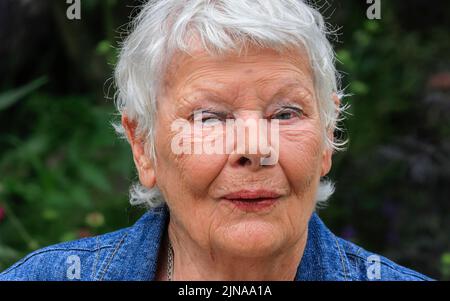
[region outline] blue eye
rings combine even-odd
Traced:
[[[297,108],[287,108],[289,109],[285,109],[273,115],[272,114],[272,119],[287,120],[298,117],[299,118],[303,116],[303,112],[301,109]]]
[[[292,112],[281,112],[283,113],[276,114],[273,119],[288,120],[294,117]]]

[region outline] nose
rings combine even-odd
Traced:
[[[267,167],[271,165],[266,165],[262,164],[264,158],[268,157],[271,155],[255,154],[251,154],[247,153],[243,154],[237,153],[233,153],[229,155],[229,161],[232,167],[237,168],[248,168],[252,171],[256,171],[264,167]]]
[[[235,140],[235,144],[232,152],[230,153],[228,158],[229,162],[233,168],[247,168],[253,171],[256,171],[264,167],[267,167],[275,163],[273,154],[275,153],[274,145],[269,145],[269,140],[277,140],[272,137],[269,139],[267,131],[267,125],[260,127],[257,121],[254,123],[256,126],[253,130],[243,127],[242,124],[236,123],[238,124],[235,130],[240,132],[242,135]]]

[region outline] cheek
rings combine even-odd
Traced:
[[[195,133],[194,131],[182,135],[185,145],[190,146],[185,149],[191,149],[190,153],[175,154],[172,149],[172,141],[177,133],[172,131],[169,126],[159,128],[156,141],[158,166],[157,176],[158,186],[164,186],[169,189],[165,189],[169,194],[169,198],[177,198],[177,195],[182,195],[185,200],[188,198],[200,200],[206,198],[209,186],[221,171],[227,160],[227,156],[223,154],[205,154],[201,147],[201,143],[207,138],[214,137],[209,133],[205,132]],[[180,188],[176,191],[176,195],[170,195],[170,192],[175,193],[173,189],[169,188],[176,185]],[[194,143],[200,143],[199,154],[194,153],[196,148]]]
[[[298,192],[305,191],[313,182],[317,177],[318,172],[320,171],[321,151],[322,147],[320,130],[313,126],[306,126],[301,129],[280,129],[280,150],[279,163],[283,169],[288,180],[294,189]]]
[[[179,175],[179,180],[183,182],[187,189],[194,195],[199,198],[207,198],[208,188],[221,171],[227,159],[225,155],[205,154],[192,154],[190,155],[182,155],[182,158],[177,158],[174,165],[171,169],[172,172]]]

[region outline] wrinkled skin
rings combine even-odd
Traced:
[[[222,56],[211,56],[199,48],[190,55],[178,53],[174,58],[165,78],[165,87],[158,100],[156,132],[156,163],[144,155],[144,143],[134,136],[134,124],[124,114],[122,121],[128,135],[141,183],[149,188],[157,185],[162,192],[170,209],[169,237],[175,253],[174,279],[193,280],[293,280],[302,256],[307,238],[307,225],[315,205],[315,197],[320,178],[328,173],[331,167],[332,151],[326,147],[322,137],[323,127],[320,120],[312,75],[306,55],[300,51],[287,51],[281,55],[270,49],[251,49],[244,55],[229,54]],[[178,117],[189,120],[194,110],[205,108],[227,113],[227,118],[262,118],[279,120],[279,159],[275,165],[261,166],[259,162],[261,154],[238,153],[226,154],[174,154],[171,149],[171,141],[176,133],[171,130],[171,125]],[[273,207],[255,212],[248,212],[238,209],[229,202],[222,199],[225,194],[243,189],[256,189],[260,188],[275,191],[281,196]],[[159,278],[165,278],[165,247],[162,247],[159,264]],[[206,115],[214,123],[224,122],[216,113]],[[287,108],[286,103],[302,108],[302,114]],[[209,135],[207,130],[199,138]],[[334,101],[338,106],[338,99],[334,95]]]

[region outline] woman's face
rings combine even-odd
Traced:
[[[306,55],[292,52],[281,55],[272,50],[251,49],[245,56],[229,55],[214,58],[201,50],[196,51],[190,56],[179,54],[175,56],[165,79],[165,88],[159,97],[156,130],[156,183],[162,192],[170,209],[172,226],[199,246],[208,250],[226,252],[231,255],[257,257],[272,255],[299,242],[305,232],[309,218],[314,208],[319,179],[329,171],[331,152],[325,148],[312,76]],[[183,134],[184,141],[196,142],[206,139],[218,140],[220,129],[212,130],[214,125],[224,125],[226,119],[256,120],[264,119],[272,123],[278,121],[278,161],[270,165],[260,165],[261,154],[250,154],[248,148],[220,154],[192,153],[175,154],[173,150],[173,142],[180,132],[172,130],[172,125],[177,120],[183,119],[193,126],[194,120],[202,126],[201,131]],[[275,140],[260,133],[258,139]],[[247,135],[247,144],[254,138]]]

